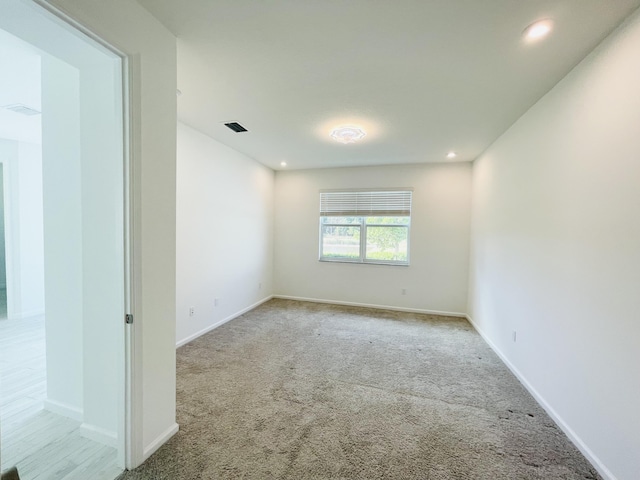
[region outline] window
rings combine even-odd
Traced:
[[[412,194],[411,189],[395,189],[391,190],[362,191],[358,190],[344,191],[320,191],[320,261],[329,261],[399,265],[409,265],[409,236]]]

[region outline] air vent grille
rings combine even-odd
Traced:
[[[37,115],[41,113],[40,111],[22,104],[12,104],[8,105],[2,106],[2,108],[18,113],[30,116]]]
[[[240,133],[248,131],[247,129],[240,124],[236,122],[228,122],[230,123],[225,123],[225,127],[226,126],[232,130],[237,133]]]

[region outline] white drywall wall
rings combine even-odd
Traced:
[[[640,223],[638,215],[640,204],[640,61],[640,14],[636,13],[531,109],[475,162],[473,178],[473,231],[469,305],[471,317],[479,329],[523,379],[606,477],[627,480],[640,478],[640,357]],[[517,343],[512,341],[512,331],[517,331]]]
[[[0,161],[3,167],[3,239],[4,247],[3,256],[5,279],[5,285],[11,285],[7,290],[7,317],[15,316],[14,311],[21,309],[19,263],[20,259],[20,245],[19,240],[20,236],[19,217],[19,193],[17,187],[19,183],[19,142],[11,139],[0,138]]]
[[[123,209],[122,120],[119,102],[121,84],[116,60],[99,52],[88,50],[84,63],[77,68],[45,54],[42,59],[43,141],[45,230],[47,366],[47,408],[83,421],[81,432],[93,439],[116,447],[123,376],[120,371],[122,358],[124,305]]]
[[[44,406],[52,411],[81,420],[83,413],[83,292],[82,269],[82,211],[80,121],[79,70],[55,58],[45,55],[42,59],[42,130],[43,144],[42,149],[44,225],[45,313],[47,373],[47,399]]]
[[[81,142],[82,234],[83,317],[84,414],[82,432],[91,438],[116,446],[122,389],[123,376],[121,371],[123,359],[123,321],[125,313],[124,295],[125,284],[123,240],[124,236],[124,203],[122,113],[119,101],[121,97],[121,73],[118,60],[95,51],[91,57],[91,68],[80,68],[80,114],[82,130]]]
[[[44,313],[43,243],[42,176],[41,146],[34,144],[0,138],[0,161],[3,165],[4,197],[6,203],[3,210],[5,215],[4,221],[5,231],[3,238],[6,244],[4,250],[8,255],[4,258],[6,277],[10,283],[8,290],[8,317],[13,318],[23,318]]]
[[[242,154],[181,123],[178,123],[177,188],[177,283],[176,340],[180,345],[272,295],[273,265],[273,218],[274,172]],[[189,310],[194,306],[194,315],[190,317]]]
[[[276,172],[275,293],[279,295],[412,309],[464,314],[466,310],[467,292],[471,179],[471,165],[467,163],[448,164],[285,171]],[[372,188],[377,187],[414,187],[410,239],[410,267],[398,266],[318,262],[319,222],[319,189]],[[406,289],[406,295],[402,295],[402,289]]]
[[[42,151],[41,145],[22,142],[18,142],[19,153],[18,170],[19,223],[20,233],[19,243],[20,257],[19,261],[20,277],[20,292],[21,300],[19,312],[15,312],[18,316],[27,317],[44,313],[44,253],[43,240]]]
[[[115,0],[110,2],[78,0],[53,0],[51,3],[61,8],[78,21],[131,57],[131,89],[134,208],[133,228],[135,285],[134,308],[138,344],[136,361],[140,361],[142,403],[137,405],[134,414],[134,430],[142,429],[142,442],[133,446],[136,451],[136,463],[157,449],[177,431],[175,420],[175,300],[176,285],[175,258],[175,223],[176,81],[176,38],[134,0]]]
[[[5,207],[4,196],[4,164],[0,170],[0,288],[6,288],[6,256],[5,245],[5,216],[4,211]],[[0,155],[0,164],[2,159]]]

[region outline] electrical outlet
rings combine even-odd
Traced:
[[[260,281],[259,286],[259,287],[257,288],[262,289],[262,281],[261,283]]]
[[[516,342],[517,338],[517,333],[514,329],[514,331],[512,331],[512,338],[513,342]]]
[[[191,306],[189,309],[189,316],[192,317],[195,315],[195,307]]]
[[[402,296],[403,295],[407,295],[407,289],[403,288],[401,291]]]
[[[220,299],[216,298],[214,300],[214,305],[216,308],[219,304],[219,300]]]

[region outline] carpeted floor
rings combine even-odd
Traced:
[[[465,320],[453,318],[278,300],[273,300],[177,350],[178,411],[179,433],[137,470],[123,473],[120,479],[433,479],[597,479],[601,478]]]

